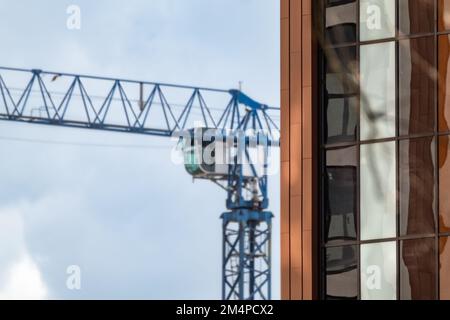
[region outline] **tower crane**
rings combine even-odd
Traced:
[[[121,79],[47,71],[0,67],[0,120],[67,127],[120,132],[163,137],[176,137],[184,155],[184,164],[187,172],[195,179],[205,179],[213,182],[227,191],[226,210],[221,216],[223,237],[222,250],[222,298],[226,300],[237,299],[242,300],[271,299],[271,234],[273,214],[269,211],[268,184],[268,161],[270,148],[279,146],[279,130],[275,118],[280,109],[255,101],[239,89],[227,90],[172,84]],[[129,97],[139,96],[135,99]]]

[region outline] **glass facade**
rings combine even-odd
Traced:
[[[447,193],[450,185],[450,0],[321,0],[323,37],[320,64],[320,171],[321,271],[321,296],[325,299],[450,299],[450,198]]]

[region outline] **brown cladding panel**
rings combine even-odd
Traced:
[[[312,86],[312,15],[304,15],[302,23],[302,58],[303,64],[302,62],[303,67],[302,78],[303,83],[302,84],[303,87],[308,87]]]
[[[312,94],[313,74],[312,0],[281,0],[281,126],[281,158],[282,164],[281,187],[281,222],[282,228],[281,233],[281,289],[282,299],[312,299],[317,297],[315,259],[316,255],[315,226],[314,179],[314,132],[315,128],[313,118],[314,111]]]
[[[290,176],[290,195],[302,195],[302,167],[297,165],[297,163],[301,163],[302,159],[302,128],[300,124],[291,125],[290,134],[291,135],[290,140]]]
[[[302,92],[303,94],[302,85],[302,79],[301,75],[302,69],[302,56],[300,52],[291,52],[290,57],[290,120],[290,125],[302,123]]]
[[[281,162],[285,162],[289,163],[290,150],[289,149],[290,141],[289,137],[290,127],[288,126],[281,126],[281,136],[283,137],[281,140],[281,155],[280,153]],[[289,123],[290,121],[289,100],[290,102],[289,95],[289,90],[281,90],[281,123]]]
[[[302,38],[296,35],[301,34],[302,26],[302,19],[301,0],[290,0],[290,10],[289,14],[290,30],[290,45],[289,43],[290,48],[290,52],[302,52]]]

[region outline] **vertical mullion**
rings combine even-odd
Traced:
[[[356,208],[355,217],[357,221],[356,224],[357,246],[356,244],[357,266],[357,299],[361,301],[361,266],[360,243],[361,238],[360,235],[360,169],[360,145],[361,109],[361,92],[360,83],[358,83],[357,90],[357,128],[356,132],[357,152],[357,168],[356,187],[357,193],[356,198]],[[356,49],[357,71],[357,78],[360,82],[360,15],[360,1],[358,0],[356,2]]]
[[[399,158],[400,141],[396,139],[396,154],[395,158],[396,164],[396,219],[396,235],[397,239],[396,244],[396,290],[397,300],[401,300],[400,279],[400,264],[401,258],[400,254],[401,241],[397,240],[400,235],[400,188],[399,184],[400,166],[400,156]],[[399,35],[399,3],[400,2],[396,1],[395,10],[395,33],[396,37],[395,44],[395,88],[395,115],[396,119],[395,120],[395,133],[397,138],[400,136],[400,116],[399,81],[399,60],[400,48],[398,39]]]
[[[435,201],[435,266],[436,275],[435,279],[436,291],[436,299],[440,301],[440,274],[439,265],[440,261],[439,250],[439,233],[440,229],[439,222],[439,208],[440,210],[439,185],[439,137],[438,133],[439,125],[439,110],[438,112],[439,100],[439,62],[438,55],[439,57],[438,36],[437,34],[438,30],[438,0],[433,0],[434,8],[434,54],[436,74],[438,74],[434,90],[434,109],[435,115],[434,134],[435,160],[436,164],[434,169],[435,179],[435,185],[434,187],[435,193],[434,197]]]
[[[324,206],[325,202],[325,192],[323,186],[325,186],[325,165],[326,167],[325,156],[326,152],[324,148],[325,140],[325,136],[324,127],[325,123],[324,100],[324,91],[326,83],[325,80],[325,55],[323,46],[319,46],[320,57],[319,66],[320,96],[319,106],[320,105],[318,118],[320,122],[318,127],[319,129],[319,138],[320,144],[319,148],[320,174],[320,179],[321,187],[319,187],[320,192],[319,217],[319,225],[320,223],[319,236],[320,242],[319,249],[319,263],[321,271],[320,274],[320,280],[319,285],[320,291],[319,295],[322,300],[326,300],[326,280],[327,268],[326,257],[324,221],[325,223],[325,210]],[[319,32],[322,38],[322,44],[325,37],[326,4],[326,0],[322,0],[319,5],[320,24]]]

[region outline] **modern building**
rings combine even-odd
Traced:
[[[281,170],[281,243],[282,299],[450,299],[450,21],[450,0],[281,0],[281,117],[282,121]]]

